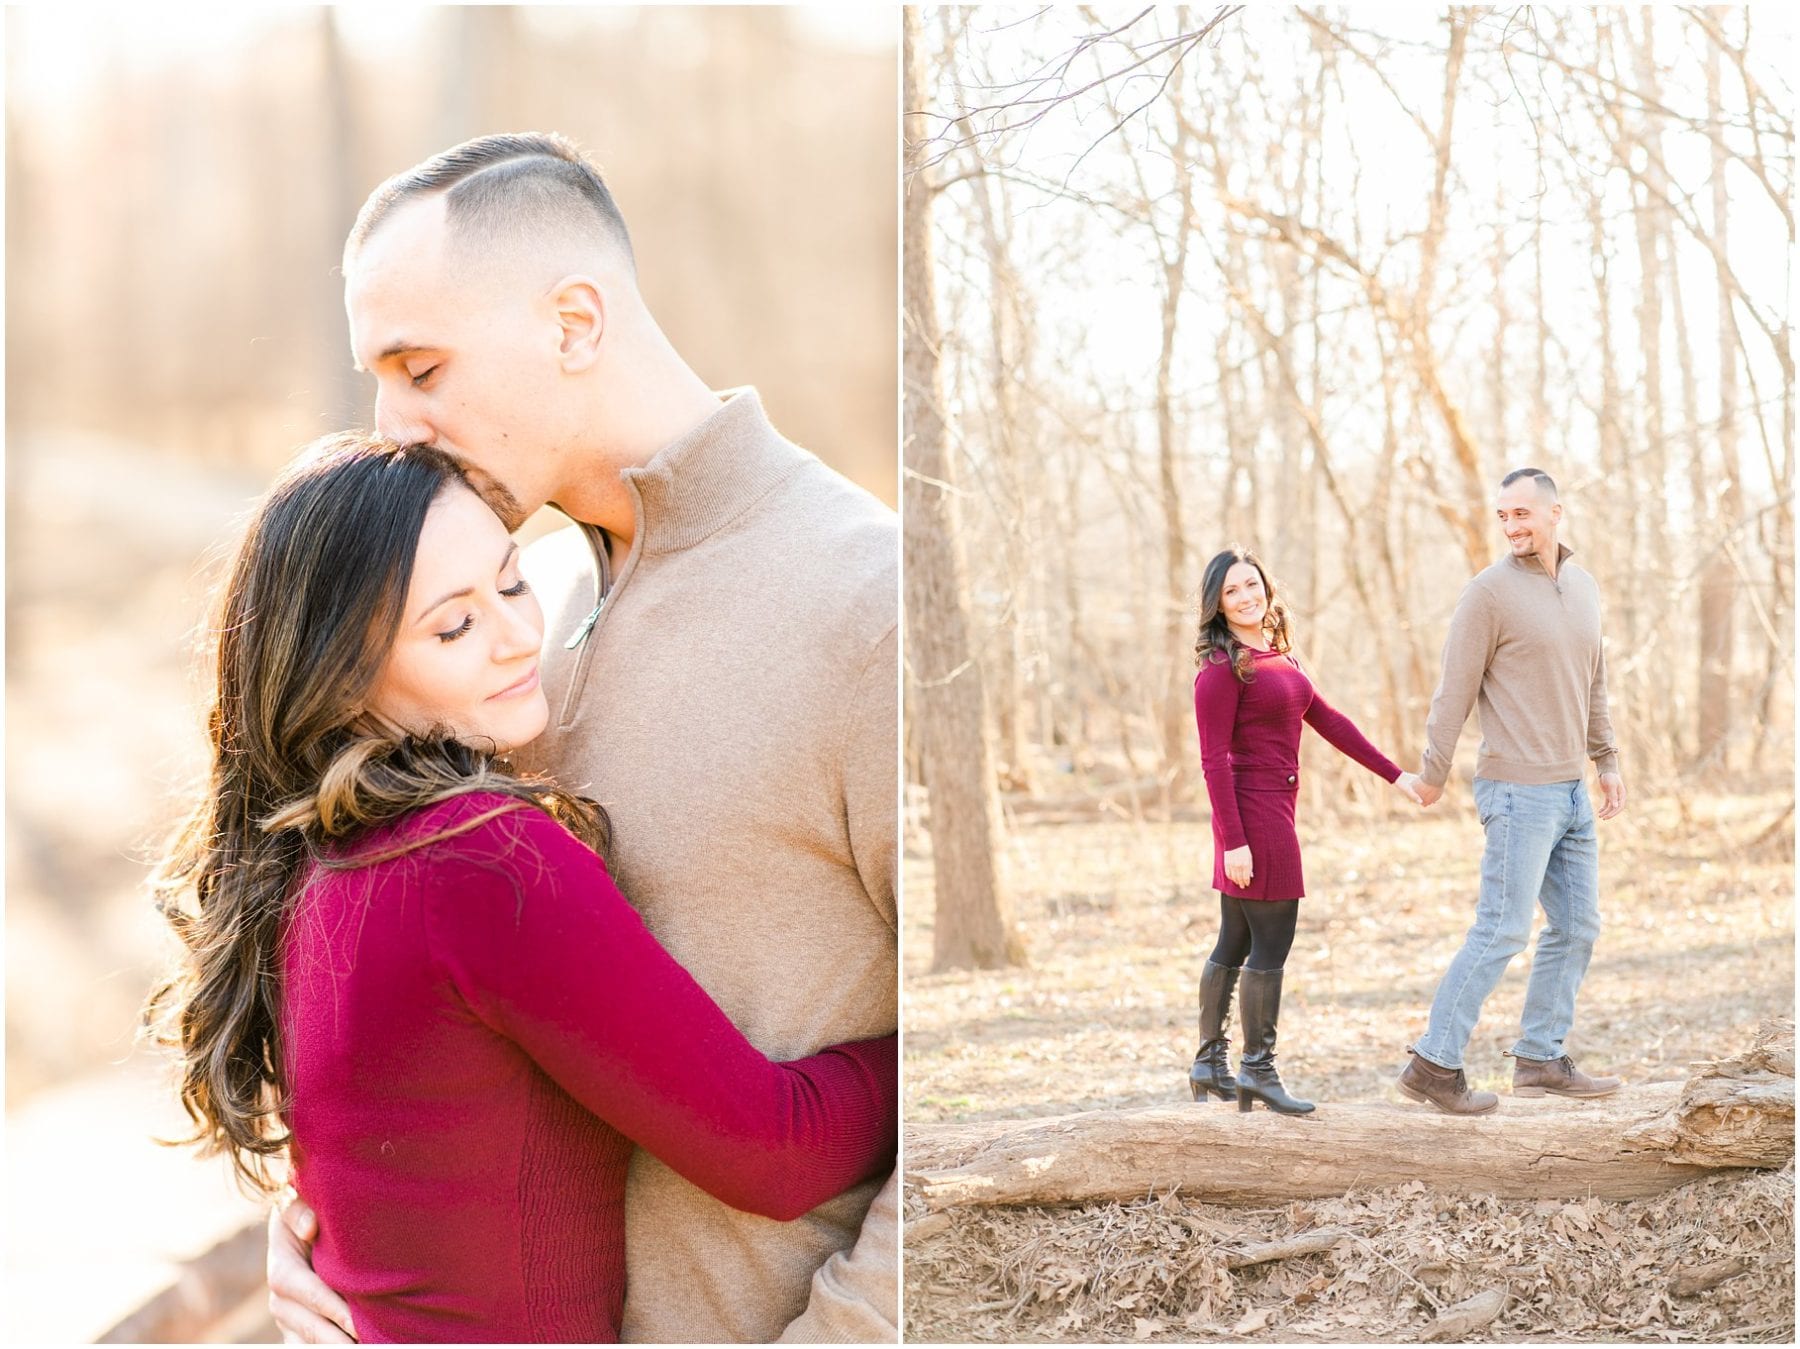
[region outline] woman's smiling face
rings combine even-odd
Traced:
[[[1220,593],[1220,610],[1233,628],[1259,632],[1262,620],[1267,611],[1267,599],[1261,572],[1253,562],[1241,561],[1234,564],[1226,574]]]
[[[470,490],[454,485],[441,491],[430,507],[420,534],[399,631],[368,699],[368,709],[412,734],[444,729],[467,743],[489,742],[502,753],[530,741],[542,732],[548,720],[547,702],[538,677],[544,625],[542,610],[519,571],[519,550],[492,509]]]

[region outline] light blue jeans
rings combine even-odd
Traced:
[[[1543,785],[1524,785],[1477,778],[1473,796],[1487,837],[1475,920],[1435,995],[1426,1034],[1414,1047],[1418,1054],[1443,1068],[1458,1069],[1484,1003],[1499,982],[1511,959],[1527,947],[1535,906],[1541,902],[1547,921],[1539,936],[1527,988],[1515,1056],[1536,1060],[1560,1059],[1574,1016],[1576,997],[1599,933],[1597,843],[1593,807],[1583,780]]]

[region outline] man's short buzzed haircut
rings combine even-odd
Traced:
[[[359,248],[401,202],[441,193],[446,198],[446,219],[459,237],[494,243],[548,227],[579,237],[589,236],[618,248],[635,274],[635,262],[627,227],[599,171],[570,139],[555,133],[492,134],[462,143],[386,180],[367,198],[345,243],[345,271]]]
[[[1535,479],[1541,492],[1546,493],[1552,501],[1559,500],[1559,495],[1554,481],[1548,473],[1538,468],[1526,467],[1512,471],[1505,476],[1500,484],[1503,489],[1526,477]]]

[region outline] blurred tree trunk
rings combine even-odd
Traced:
[[[907,656],[922,735],[925,782],[929,790],[935,900],[933,969],[990,968],[1024,963],[1025,955],[1002,871],[1002,828],[981,670],[970,643],[964,546],[943,406],[930,213],[932,190],[921,167],[931,130],[923,111],[929,104],[917,6],[904,9],[904,89],[908,168],[904,199],[903,287],[905,304],[904,415],[906,430],[904,499]]]
[[[1594,184],[1587,203],[1595,293],[1600,395],[1596,415],[1600,470],[1607,483],[1619,483],[1626,468],[1620,421],[1621,407],[1612,308],[1612,276],[1602,197],[1603,184]],[[1604,552],[1607,571],[1622,555],[1629,557],[1626,535],[1612,535],[1605,520],[1597,520],[1596,552]],[[1621,604],[1619,640],[1628,647],[1635,645],[1629,604]],[[1608,538],[1612,539],[1610,551],[1605,550]]]
[[[1493,242],[1490,263],[1490,283],[1494,308],[1494,320],[1488,372],[1490,384],[1490,422],[1489,443],[1499,448],[1504,462],[1510,463],[1517,454],[1508,432],[1509,390],[1506,344],[1511,318],[1507,295],[1506,268],[1509,254],[1505,218],[1508,207],[1508,188],[1504,179],[1497,176],[1495,181]],[[1537,462],[1536,447],[1532,447],[1530,462]]]
[[[448,148],[467,139],[514,129],[504,125],[504,112],[512,103],[516,80],[517,19],[513,7],[498,5],[464,5],[438,10],[444,29],[442,39],[446,53],[438,87],[438,149]]]
[[[1090,665],[1077,657],[1085,641],[1084,625],[1083,580],[1078,564],[1080,553],[1075,545],[1080,536],[1084,443],[1076,442],[1070,446],[1066,470],[1062,476],[1062,498],[1057,504],[1059,573],[1062,585],[1062,647],[1060,667],[1065,673],[1065,697],[1076,705],[1063,721],[1068,742],[1070,770],[1078,774],[1090,771],[1094,761]]]
[[[1642,383],[1646,438],[1643,454],[1650,491],[1648,495],[1649,533],[1660,545],[1650,550],[1657,590],[1665,589],[1672,579],[1666,553],[1659,542],[1669,537],[1667,421],[1663,385],[1662,333],[1664,317],[1660,248],[1667,236],[1666,184],[1661,192],[1634,192],[1634,215],[1641,276],[1638,321],[1642,351]],[[1655,10],[1647,5],[1639,10],[1643,29],[1635,46],[1637,92],[1645,106],[1645,139],[1650,149],[1645,173],[1652,183],[1662,183],[1662,98],[1655,54]]]
[[[312,286],[321,301],[318,325],[320,352],[325,364],[323,417],[327,426],[373,426],[373,411],[370,392],[346,355],[347,341],[343,294],[338,271],[343,245],[370,184],[363,184],[357,150],[361,142],[358,132],[354,90],[334,7],[321,7],[316,20],[322,67],[322,114],[317,118],[325,175],[321,187],[324,226],[320,233],[322,272]]]
[[[1700,675],[1697,759],[1700,768],[1717,774],[1726,770],[1731,716],[1731,679],[1735,640],[1736,575],[1732,559],[1723,548],[1725,533],[1736,526],[1742,515],[1738,450],[1738,341],[1732,314],[1736,288],[1724,262],[1728,255],[1729,196],[1727,178],[1728,158],[1721,134],[1712,138],[1711,185],[1712,235],[1717,251],[1718,360],[1719,364],[1718,485],[1711,497],[1716,504],[1714,537],[1719,546],[1705,569],[1699,593]],[[1706,61],[1707,105],[1713,125],[1720,125],[1725,116],[1718,44],[1709,44]]]
[[[1164,788],[1172,796],[1186,791],[1191,779],[1192,712],[1186,693],[1191,682],[1184,654],[1190,648],[1187,598],[1192,588],[1179,481],[1174,372],[1177,334],[1192,232],[1191,217],[1193,194],[1192,159],[1186,123],[1177,116],[1177,130],[1172,152],[1176,202],[1174,235],[1162,260],[1161,335],[1156,378],[1156,418],[1160,498],[1165,549],[1163,588],[1166,606],[1163,630],[1164,672],[1160,702]]]
[[[1662,222],[1665,230],[1667,281],[1681,393],[1682,439],[1690,486],[1689,571],[1700,565],[1717,522],[1711,499],[1710,474],[1706,455],[1707,437],[1702,434],[1698,379],[1674,236],[1674,223],[1666,214]],[[1705,690],[1704,659],[1691,664],[1679,679],[1671,675],[1670,686],[1691,691],[1683,715],[1667,723],[1669,753],[1679,762],[1691,764],[1697,761],[1698,706]]]
[[[1263,559],[1276,579],[1285,603],[1303,625],[1315,615],[1318,597],[1311,544],[1314,533],[1304,420],[1294,394],[1289,388],[1292,365],[1292,318],[1299,310],[1298,260],[1294,250],[1276,243],[1266,248],[1264,260],[1272,275],[1281,315],[1279,331],[1272,324],[1258,333],[1263,359],[1260,374],[1280,449],[1276,482],[1274,556]]]
[[[1536,190],[1533,194],[1533,233],[1532,237],[1535,359],[1531,406],[1531,437],[1529,451],[1534,461],[1543,456],[1551,437],[1549,349],[1551,337],[1550,321],[1544,283],[1543,253],[1545,177],[1542,144],[1540,140],[1536,158]]]
[[[992,442],[989,447],[999,485],[996,506],[1003,537],[1003,558],[1007,593],[992,651],[998,694],[995,710],[1000,758],[999,775],[1009,790],[1032,791],[1026,735],[1026,699],[1024,681],[1027,600],[1035,552],[1028,534],[1029,511],[1022,460],[1030,445],[1022,424],[1019,386],[1031,376],[1024,358],[1027,320],[993,197],[1004,189],[985,171],[973,183],[973,195],[988,267],[991,356]],[[966,120],[959,124],[971,140],[973,134]]]

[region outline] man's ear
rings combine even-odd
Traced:
[[[559,327],[559,358],[564,372],[575,373],[589,369],[598,359],[600,344],[606,332],[606,299],[598,283],[588,276],[572,276],[559,283],[552,295],[555,316]]]

